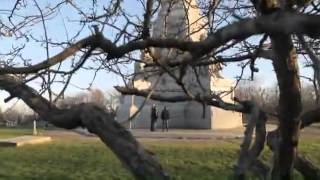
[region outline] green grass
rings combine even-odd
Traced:
[[[66,138],[55,140],[50,144],[33,145],[16,148],[0,148],[0,179],[25,180],[33,179],[82,180],[90,179],[95,180],[104,179],[108,180],[125,179],[133,179],[131,175],[121,164],[108,148],[107,148],[98,140],[92,140],[86,141],[82,139]],[[237,159],[237,154],[239,147],[239,141],[234,141],[230,142],[220,141],[214,143],[194,141],[195,142],[181,141],[166,142],[164,141],[155,141],[151,142],[144,142],[147,148],[155,153],[165,168],[174,179],[181,180],[231,179],[233,166]],[[320,143],[317,139],[313,139],[301,144],[301,150],[307,154],[317,163],[320,163],[320,153],[318,153]],[[0,129],[0,137],[5,137],[24,134],[31,130],[7,129]],[[268,156],[266,152],[263,156]]]
[[[12,128],[6,128],[0,127],[0,138],[8,138],[17,136],[22,135],[32,135],[32,130],[28,129],[24,129]]]

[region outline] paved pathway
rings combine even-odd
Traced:
[[[238,139],[243,137],[244,130],[243,126],[239,128],[224,130],[196,130],[174,129],[169,129],[169,132],[162,132],[161,129],[157,129],[155,132],[151,132],[147,129],[134,129],[130,130],[136,138],[141,139],[161,139],[184,140],[200,140],[223,139]],[[48,130],[44,132],[44,135],[55,137],[60,137],[67,136],[72,137],[95,138],[96,136],[87,132],[87,131],[82,129],[78,129],[74,131],[58,130]],[[268,124],[267,130],[271,130],[276,127]]]

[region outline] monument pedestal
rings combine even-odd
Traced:
[[[159,115],[159,117],[164,106],[166,106],[170,113],[169,128],[178,129],[228,129],[240,127],[242,126],[242,116],[240,113],[229,111],[224,110],[219,108],[208,106],[205,107],[205,115],[203,118],[203,108],[201,104],[196,102],[170,103],[159,102],[155,101],[151,101],[144,106],[137,116],[133,119],[131,124],[131,128],[136,129],[141,129],[150,128],[151,122],[151,108],[152,104],[156,104]],[[129,117],[132,106],[127,103],[127,105],[122,105],[119,109],[117,119],[119,122],[127,120]],[[161,128],[162,123],[160,117],[157,122],[156,128]],[[143,97],[135,97],[136,100],[143,100]],[[129,100],[132,97],[127,96]]]
[[[157,128],[161,128],[162,123],[160,118],[161,112],[164,106],[166,106],[170,113],[169,128],[180,129],[227,129],[234,128],[242,126],[242,114],[237,112],[229,111],[224,110],[216,107],[211,106],[207,106],[203,109],[202,104],[193,101],[169,103],[149,100],[144,106],[131,123],[131,128],[139,129],[142,128],[150,128],[151,122],[151,108],[152,104],[156,104],[159,116],[156,126]],[[132,96],[124,96],[124,100],[117,112],[117,119],[120,123],[125,121],[134,114],[144,101],[144,97]],[[212,91],[219,92],[230,91],[233,82],[229,80],[215,78],[212,82],[211,87]],[[183,92],[175,92],[171,91],[167,92],[163,88],[163,94],[172,96],[177,95],[183,95]],[[232,98],[233,92],[225,95],[222,99],[226,102],[232,103]],[[125,125],[129,128],[129,124]],[[154,92],[159,94],[159,91]],[[140,86],[146,88],[146,87],[142,85]],[[135,84],[139,87],[139,84]]]
[[[176,77],[180,77],[188,91],[195,96],[201,94],[210,95],[211,93],[220,94],[224,94],[222,98],[225,102],[232,103],[232,93],[233,81],[221,78],[219,71],[221,67],[215,64],[206,66],[191,67],[187,66],[181,72],[181,69],[168,67],[171,75],[166,74],[162,74],[158,82],[159,72],[161,68],[153,67],[145,67],[144,64],[152,63],[155,58],[164,64],[168,62],[181,62],[189,58],[193,58],[189,52],[185,52],[172,48],[150,48],[149,52],[141,51],[141,60],[145,63],[136,62],[135,66],[135,71],[136,75],[131,79],[129,86],[140,90],[153,89],[155,94],[172,97],[181,96],[185,96],[183,89],[176,82]],[[227,129],[242,126],[242,119],[241,114],[216,108],[209,106],[203,107],[203,105],[197,102],[184,102],[168,103],[149,100],[142,109],[140,113],[134,118],[131,124],[131,128],[150,128],[151,118],[151,108],[152,104],[157,104],[159,116],[164,106],[167,106],[170,113],[169,128],[197,129]],[[153,22],[153,26],[152,38],[169,38],[182,40],[199,41],[207,36],[207,32],[205,32],[206,23],[200,13],[196,0],[185,1],[175,0],[162,0],[160,4],[160,8],[157,19]],[[124,101],[120,106],[117,113],[117,121],[122,122],[126,121],[133,112],[140,107],[144,100],[142,97],[128,96],[124,96]],[[161,127],[161,119],[158,118],[157,128]],[[172,75],[177,76],[172,79]]]

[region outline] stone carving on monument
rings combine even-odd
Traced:
[[[232,112],[209,106],[203,107],[199,102],[183,102],[169,103],[149,100],[129,125],[133,128],[150,128],[150,121],[151,105],[156,103],[159,113],[165,105],[170,110],[170,119],[169,124],[170,128],[205,129],[220,129],[233,128],[242,126],[242,117],[240,113]],[[152,32],[151,36],[155,38],[172,38],[189,40],[194,41],[198,41],[206,37],[204,25],[205,24],[200,15],[200,11],[198,8],[195,0],[184,1],[180,0],[162,0],[160,10],[156,19],[152,25]],[[150,66],[145,68],[144,65],[152,62],[154,57],[161,63],[180,61],[191,56],[188,52],[182,52],[176,49],[162,48],[152,48],[147,52],[145,51],[141,52],[141,60],[146,63],[135,63],[134,68],[136,75],[131,81],[131,86],[141,90],[152,88],[159,77],[159,69]],[[194,68],[186,67],[185,74],[183,81],[188,89],[194,94],[201,93],[201,94],[215,92],[230,91],[234,84],[232,80],[222,78],[219,72],[222,69],[217,65],[213,65]],[[120,106],[117,113],[117,120],[124,121],[128,119],[130,115],[134,114],[143,102],[145,97],[131,96],[126,95],[123,102]],[[163,74],[160,78],[158,83],[154,90],[155,93],[161,93],[169,96],[180,95],[184,95],[183,90],[169,74]],[[223,97],[223,101],[232,102],[233,92]],[[170,71],[178,75],[180,72],[179,68]],[[159,126],[161,120],[159,118]]]

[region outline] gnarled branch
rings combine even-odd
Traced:
[[[158,161],[152,153],[144,149],[142,145],[138,142],[136,140],[131,133],[114,120],[114,116],[97,106],[92,104],[82,104],[73,106],[68,109],[59,109],[42,97],[33,89],[22,83],[15,77],[7,75],[0,75],[0,88],[7,91],[14,97],[20,98],[30,107],[40,115],[40,117],[58,127],[69,129],[72,129],[80,126],[85,127],[92,133],[96,133],[100,138],[117,156],[121,160],[137,179],[142,179],[146,180],[153,179],[169,179],[169,178]]]

